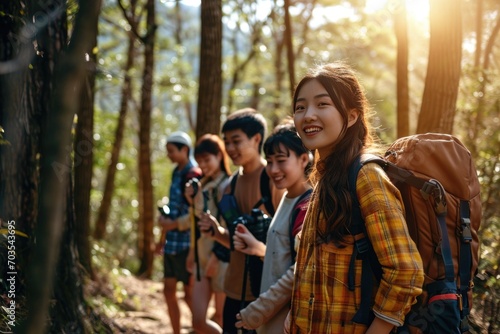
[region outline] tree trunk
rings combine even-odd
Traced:
[[[409,98],[408,75],[408,43],[407,20],[406,0],[400,0],[395,15],[395,31],[397,42],[397,137],[399,138],[410,135],[409,124]]]
[[[174,34],[176,43],[177,57],[183,58],[183,47],[184,42],[182,36],[182,27],[183,19],[182,14],[181,1],[177,1],[175,5],[175,30]],[[184,108],[184,112],[186,116],[188,123],[191,129],[196,131],[196,123],[193,116],[192,111],[192,105],[190,100],[186,100],[183,104]],[[178,68],[178,76],[183,84],[188,84],[186,78],[189,76],[181,65]],[[203,12],[203,3],[202,6],[201,12]],[[209,31],[213,27],[208,27]],[[203,48],[200,52],[204,52]],[[204,28],[203,27],[202,34]]]
[[[120,151],[122,146],[126,115],[128,111],[128,104],[131,98],[132,82],[130,72],[134,65],[135,57],[135,36],[130,32],[126,64],[124,70],[125,75],[121,93],[121,100],[119,113],[111,156],[107,171],[103,196],[99,210],[98,217],[95,225],[94,236],[98,241],[104,237],[106,230],[106,225],[109,215],[114,188],[114,183],[116,172],[116,166],[119,160]]]
[[[36,156],[40,134],[40,124],[34,120],[39,118],[42,102],[38,105],[30,102],[38,100],[31,88],[32,74],[37,71],[37,67],[30,70],[28,66],[34,54],[31,40],[27,38],[12,39],[12,36],[24,36],[24,17],[19,18],[24,9],[20,1],[1,1],[0,6],[0,25],[2,32],[0,36],[0,129],[1,133],[0,146],[0,224],[2,228],[13,227],[17,233],[24,233],[28,238],[18,235],[10,236],[2,235],[3,240],[0,244],[0,296],[7,296],[11,286],[8,282],[13,282],[15,287],[15,298],[12,298],[17,309],[25,308],[27,266],[30,254],[30,244],[36,219],[38,177]],[[2,330],[7,331],[10,319],[2,308],[3,316]],[[7,298],[2,298],[0,305],[7,308],[11,307]],[[8,245],[15,247],[14,259],[7,249]],[[23,320],[21,312],[17,312],[15,324]],[[18,327],[10,326],[10,330],[17,332]],[[13,240],[14,244],[6,242]],[[24,60],[21,55],[27,56]]]
[[[94,279],[94,273],[92,269],[92,264],[89,240],[90,232],[90,197],[92,177],[93,155],[94,107],[94,95],[96,68],[96,55],[93,51],[97,45],[97,16],[94,22],[95,26],[93,30],[92,45],[87,51],[88,59],[86,64],[87,66],[87,71],[80,95],[80,107],[78,113],[78,117],[74,147],[74,189],[75,195],[74,195],[76,226],[76,237],[80,262],[91,278]]]
[[[71,146],[71,131],[74,117],[78,107],[78,95],[85,73],[84,53],[91,47],[93,23],[100,11],[100,1],[81,2],[76,18],[72,40],[63,56],[58,53],[66,44],[67,29],[65,2],[60,2],[52,14],[58,14],[47,17],[48,27],[38,34],[37,47],[43,56],[46,66],[41,69],[46,71],[44,81],[49,83],[47,91],[50,95],[50,106],[43,127],[40,157],[40,178],[38,210],[38,223],[36,227],[36,243],[33,249],[33,254],[27,277],[28,317],[21,332],[34,333],[44,333],[45,329],[49,299],[53,286],[59,287],[62,277],[53,285],[55,268],[59,254],[64,218],[68,179],[71,166],[67,148]],[[65,282],[68,291],[57,304],[69,299],[79,308],[83,307],[81,297],[82,287],[77,281],[69,279]],[[75,259],[65,264],[66,268],[60,268],[63,276],[77,266]],[[44,12],[44,8],[32,8],[35,15]],[[71,244],[75,240],[63,240],[64,243]],[[42,100],[44,96],[38,96],[38,101]],[[55,75],[51,76],[52,67]],[[80,313],[75,309],[75,314]]]
[[[79,229],[76,225],[78,224],[76,206],[76,187],[73,191],[71,171],[67,174],[68,180],[68,185],[66,193],[66,214],[64,218],[63,235],[61,245],[60,255],[57,266],[55,278],[56,286],[53,293],[53,297],[57,302],[51,305],[50,315],[51,313],[50,333],[93,333],[92,325],[88,319],[82,304],[84,299],[82,287],[83,283],[81,267],[77,265],[79,258],[79,251],[77,245]]]
[[[483,15],[484,1],[482,0],[477,0],[476,17],[476,32],[475,36],[476,42],[476,47],[474,61],[474,66],[476,70],[479,69],[480,65],[482,48],[483,22]]]
[[[282,82],[284,74],[282,63],[282,59],[284,44],[282,38],[277,38],[279,37],[275,35],[276,51],[274,62],[275,80],[275,93],[273,97],[273,102],[274,110],[276,111],[280,110],[282,106],[281,101],[281,94],[278,93],[282,91]],[[272,125],[273,128],[279,124],[283,116],[276,113],[273,113],[271,117]]]
[[[32,41],[27,38],[12,39],[12,36],[25,36],[25,29],[23,21],[17,17],[23,12],[19,1],[2,1],[0,5],[0,11],[6,15],[0,15],[0,24],[2,31],[0,39],[0,126],[4,132],[0,141],[0,223],[13,225],[17,231],[25,234],[29,237],[16,236],[16,265],[18,288],[16,296],[20,301],[24,294],[25,270],[26,264],[29,260],[29,240],[32,240],[36,217],[38,177],[36,154],[39,150],[40,126],[40,116],[46,101],[39,99],[33,87],[41,87],[32,83],[39,68],[35,66],[31,71],[28,66],[34,55]],[[8,277],[7,270],[1,270],[0,278],[4,283]],[[3,247],[1,259],[6,261],[7,253]],[[6,285],[1,284],[0,295],[4,294]],[[7,263],[1,262],[1,268],[7,268]]]
[[[142,235],[139,239],[140,267],[138,273],[144,277],[151,277],[153,262],[153,194],[152,181],[151,160],[150,137],[152,101],[154,58],[154,50],[156,26],[155,21],[155,0],[148,0],[146,5],[147,17],[147,33],[143,40],[145,48],[144,51],[145,60],[144,65],[141,107],[139,117],[139,143],[140,147],[139,152],[139,203],[139,214],[140,226],[142,226]]]
[[[294,67],[295,59],[294,55],[293,42],[292,38],[293,34],[289,10],[290,4],[290,0],[284,0],[284,6],[285,26],[285,30],[284,32],[285,36],[285,40],[287,47],[287,60],[289,76],[290,91],[290,95],[293,99],[293,95],[295,87],[295,71]]]
[[[430,39],[429,58],[421,109],[418,120],[417,133],[434,132],[453,133],[453,122],[456,110],[456,103],[461,70],[462,38],[461,15],[461,1],[449,0],[435,0],[430,2]]]
[[[199,77],[199,86],[197,114],[196,139],[207,133],[219,134],[220,130],[220,121],[222,98],[222,7],[221,0],[206,0],[201,2],[201,47]]]

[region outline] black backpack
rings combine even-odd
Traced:
[[[309,189],[301,195],[297,200],[294,205],[292,213],[290,217],[289,226],[290,253],[291,254],[292,264],[295,263],[296,255],[295,246],[294,248],[295,239],[293,235],[293,228],[298,215],[302,209],[302,207],[304,203],[309,201],[312,191],[312,189]]]

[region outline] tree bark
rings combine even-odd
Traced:
[[[32,83],[36,78],[39,67],[29,70],[28,65],[33,60],[34,52],[31,39],[27,38],[27,27],[23,24],[25,17],[17,17],[23,12],[19,1],[5,1],[0,3],[0,11],[6,14],[0,16],[0,25],[2,32],[0,39],[0,126],[3,130],[2,137],[0,141],[0,223],[7,224],[14,224],[16,231],[24,233],[27,237],[16,236],[16,252],[17,280],[24,283],[26,263],[29,262],[29,240],[32,240],[36,218],[38,175],[36,154],[39,150],[40,126],[40,119],[43,108],[47,103],[37,97],[34,87],[41,87]],[[2,270],[0,277],[5,283],[7,278],[7,270]],[[1,263],[3,268],[7,268],[7,263]],[[22,298],[20,285],[18,297]],[[7,252],[3,254],[2,259],[6,259]],[[4,290],[3,285],[0,289],[0,295]]]
[[[295,66],[294,68],[295,60],[294,53],[293,42],[292,38],[293,34],[289,10],[290,4],[290,0],[284,0],[284,5],[285,27],[285,41],[287,48],[287,60],[289,76],[290,91],[290,95],[293,99],[293,95],[295,87]]]
[[[71,131],[74,117],[78,107],[78,95],[84,76],[84,55],[91,45],[93,21],[99,16],[100,0],[80,2],[80,7],[76,17],[72,40],[63,56],[58,54],[66,44],[67,31],[65,2],[59,2],[54,11],[59,15],[52,15],[53,20],[43,32],[37,44],[48,64],[46,68],[48,76],[44,78],[53,84],[48,91],[50,95],[50,108],[43,126],[41,141],[39,198],[38,207],[38,223],[36,227],[36,243],[33,249],[33,258],[27,275],[28,317],[22,331],[29,333],[45,333],[47,311],[49,307],[49,298],[52,290],[55,268],[59,254],[61,238],[63,228],[68,179],[71,166],[67,148],[71,146]],[[70,281],[67,294],[62,298],[72,299],[79,308],[83,302],[79,297],[82,287],[74,281]],[[33,14],[43,12],[44,8],[34,7]],[[70,270],[78,264],[69,262],[66,269]],[[43,50],[44,45],[53,45],[52,49]],[[54,77],[51,78],[49,70],[55,68]],[[73,241],[63,240],[69,243]]]
[[[53,297],[57,302],[52,305],[50,312],[51,316],[50,328],[49,333],[93,333],[92,325],[87,316],[83,307],[83,277],[81,267],[77,265],[80,257],[77,243],[79,238],[76,234],[81,233],[78,228],[77,212],[73,203],[76,203],[76,188],[73,189],[72,173],[70,171],[67,176],[68,187],[66,193],[66,214],[64,217],[62,238],[60,254],[58,261],[55,278],[56,284],[53,293]]]
[[[184,56],[183,51],[183,47],[184,42],[182,36],[183,29],[182,28],[183,19],[182,14],[182,5],[181,1],[177,1],[175,5],[175,31],[174,33],[176,45],[177,55],[180,59]],[[192,105],[191,101],[186,99],[183,104],[184,108],[184,112],[186,116],[190,129],[196,131],[196,122],[194,119],[192,112]],[[183,68],[182,66],[178,66],[178,76],[183,84],[183,85],[187,84],[186,77],[189,76]],[[202,28],[202,35],[204,31],[203,29],[212,29],[212,27],[206,27]],[[203,14],[203,2],[201,8],[202,16]],[[204,51],[202,48],[200,52]]]
[[[94,51],[97,45],[97,16],[92,24],[95,24],[92,34],[92,45],[87,51],[86,76],[80,94],[80,107],[78,111],[78,116],[74,146],[74,195],[76,226],[76,237],[80,262],[90,277],[94,280],[94,273],[92,267],[89,239],[90,233],[90,197],[92,177],[93,157],[93,150],[94,144],[93,140],[94,124],[94,104],[96,65],[96,55]]]
[[[273,102],[274,110],[277,111],[282,107],[281,98],[281,93],[282,89],[284,73],[283,64],[283,51],[285,47],[285,41],[280,29],[273,29],[273,37],[275,44],[274,70],[275,72],[275,93],[273,97]],[[279,124],[282,118],[280,114],[274,113],[271,116],[272,127],[273,128]],[[277,21],[278,14],[273,10],[272,22],[276,25],[281,27],[281,22]]]
[[[219,134],[220,130],[220,120],[222,100],[222,4],[221,0],[206,0],[201,2],[201,36],[199,80],[199,86],[197,114],[196,139],[207,133]]]
[[[146,35],[143,39],[145,48],[144,51],[145,62],[144,60],[143,82],[141,102],[141,107],[139,117],[139,143],[140,147],[139,152],[139,203],[139,214],[140,226],[142,226],[142,234],[139,240],[140,266],[138,274],[144,277],[151,277],[153,262],[153,196],[151,162],[150,133],[151,126],[152,96],[154,68],[154,51],[156,26],[155,19],[155,0],[148,0],[146,7],[147,17],[146,21],[147,25],[147,30]]]
[[[14,227],[16,232],[25,234],[28,238],[14,234],[15,259],[8,257],[8,250],[7,235],[3,236],[5,241],[0,244],[0,280],[6,284],[0,284],[0,295],[8,296],[9,285],[5,283],[14,281],[16,290],[14,301],[18,309],[23,306],[26,294],[25,284],[27,275],[26,270],[30,254],[30,243],[33,238],[33,231],[36,220],[37,197],[36,190],[38,186],[36,154],[40,135],[40,124],[34,121],[42,108],[29,102],[37,99],[32,96],[33,90],[26,88],[30,86],[32,75],[37,69],[29,70],[28,65],[32,60],[34,54],[31,39],[22,38],[26,29],[23,23],[25,17],[19,18],[22,12],[21,3],[17,1],[2,1],[0,5],[0,28],[2,32],[0,38],[0,125],[1,129],[0,150],[0,224],[1,228]],[[1,307],[10,307],[9,300],[2,298]],[[4,322],[0,328],[7,329],[7,324],[9,320],[5,313]],[[21,316],[17,316],[16,321],[22,320]],[[16,330],[15,326],[9,329]]]
[[[456,103],[461,70],[462,40],[461,11],[461,1],[449,0],[436,0],[430,2],[430,43],[427,73],[421,108],[418,121],[417,133],[434,132],[453,133],[453,122],[456,110]]]
[[[400,0],[397,8],[395,12],[395,31],[397,42],[397,113],[397,137],[399,138],[410,135],[409,122],[409,95],[408,72],[408,38],[407,19],[406,0]]]
[[[474,61],[474,66],[477,70],[480,67],[481,63],[480,64],[481,59],[483,30],[483,16],[484,0],[477,0],[476,17],[476,32],[475,36],[476,40],[476,47]]]

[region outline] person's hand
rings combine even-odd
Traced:
[[[291,312],[289,311],[285,319],[284,324],[283,332],[284,334],[288,334],[290,333],[291,321]]]
[[[218,228],[219,224],[216,218],[211,215],[210,212],[206,212],[208,213],[202,213],[199,221],[198,222],[198,226],[200,230],[200,231],[204,236],[212,238],[215,238],[218,233]]]
[[[238,224],[236,227],[235,233],[233,237],[233,242],[235,250],[236,250],[249,255],[253,255],[261,257],[264,257],[266,248],[265,244],[257,240],[253,235],[247,228],[244,224]]]
[[[252,328],[249,328],[248,324],[245,323],[242,318],[240,313],[239,312],[236,316],[237,322],[236,320],[235,327],[237,328],[241,328],[250,329]]]
[[[159,242],[157,242],[155,246],[154,254],[155,253],[157,255],[163,255],[164,245],[163,243]]]
[[[200,201],[201,191],[201,184],[199,180],[195,178],[188,180],[185,185],[184,196],[186,200],[190,206],[195,202],[196,203]]]
[[[163,230],[168,232],[169,231],[175,230],[177,227],[177,222],[173,220],[162,215],[160,215],[158,219],[158,223],[162,228]]]

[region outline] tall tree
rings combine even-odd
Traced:
[[[51,84],[46,86],[50,105],[42,125],[40,156],[40,176],[38,211],[36,230],[36,242],[33,246],[32,261],[27,274],[28,315],[23,332],[34,333],[44,332],[51,288],[58,285],[53,283],[55,268],[59,254],[63,225],[67,218],[66,211],[68,200],[72,209],[71,198],[67,198],[68,191],[67,187],[71,169],[70,158],[67,147],[71,147],[71,131],[73,123],[73,116],[77,113],[80,88],[85,75],[85,52],[90,48],[96,19],[100,9],[100,0],[81,2],[75,21],[72,39],[64,53],[60,52],[66,45],[67,34],[66,7],[64,2],[58,2],[55,7],[43,8],[37,2],[32,8],[28,7],[28,16],[37,19],[41,18],[40,13],[46,13],[47,29],[42,29],[36,37],[37,52],[44,56],[37,65],[46,76],[40,76]],[[59,268],[58,283],[64,281],[68,288],[65,293],[59,295],[61,304],[66,299],[73,299],[75,307],[82,309],[81,291],[82,287],[78,280],[65,280],[68,272],[74,270],[76,258],[72,259]],[[75,310],[77,317],[72,319],[75,323],[81,323],[81,311]],[[75,238],[63,242],[76,246]]]
[[[394,14],[395,26],[395,31],[397,42],[397,58],[396,62],[397,80],[397,131],[397,136],[398,138],[406,136],[410,134],[409,125],[409,98],[408,75],[408,36],[407,19],[406,0],[400,0]]]
[[[288,74],[290,82],[290,96],[293,96],[293,91],[295,88],[295,53],[293,49],[293,44],[292,35],[293,37],[292,24],[290,18],[290,0],[285,0],[284,4],[285,14],[285,37],[287,53],[288,65]]]
[[[175,34],[174,32],[176,46],[175,46],[177,57],[181,59],[184,58],[186,53],[184,43],[185,39],[183,36],[183,26],[184,20],[182,8],[182,2],[178,1],[175,5]],[[183,98],[183,106],[186,117],[190,128],[196,131],[196,123],[193,117],[192,110],[192,104],[191,99],[187,98]],[[179,83],[183,85],[188,85],[188,72],[182,65],[177,67],[177,74],[179,79]],[[210,26],[203,28],[210,30],[215,27]],[[203,2],[202,4],[202,12],[203,10]],[[204,32],[202,28],[202,36]],[[208,47],[212,47],[209,44]],[[201,52],[205,52],[202,49]]]
[[[32,240],[36,217],[38,178],[38,166],[36,155],[39,149],[41,126],[40,121],[42,113],[48,105],[47,100],[40,98],[40,89],[44,85],[32,85],[40,76],[40,68],[29,69],[28,65],[35,53],[31,44],[33,35],[28,32],[36,27],[27,23],[28,19],[22,3],[18,1],[5,1],[0,3],[0,12],[5,14],[0,16],[0,28],[2,32],[0,36],[0,126],[4,132],[2,141],[0,145],[0,222],[4,228],[6,224],[14,224],[17,231],[25,234]],[[19,286],[24,284],[26,271],[20,268],[25,269],[30,253],[27,247],[28,238],[16,237],[16,244],[17,248],[16,257]],[[7,270],[2,270],[0,277],[5,283],[7,278]],[[7,268],[7,263],[2,263],[6,256],[1,256],[2,268]],[[0,288],[0,294],[5,293],[3,284]]]
[[[93,156],[94,108],[94,94],[96,70],[97,36],[97,17],[94,17],[91,35],[91,44],[85,55],[87,73],[81,91],[74,146],[74,194],[76,226],[76,234],[80,262],[85,270],[89,273],[90,277],[94,278],[94,272],[93,274],[89,240],[90,232],[90,197],[92,177]]]
[[[417,133],[434,132],[453,133],[453,123],[456,110],[456,103],[461,70],[462,40],[461,9],[461,1],[449,0],[435,0],[430,2],[430,43],[427,72],[422,102],[417,128]]]
[[[142,238],[139,238],[139,244],[140,266],[138,274],[147,277],[151,277],[154,257],[153,250],[153,193],[152,182],[151,159],[150,131],[151,127],[152,97],[154,69],[154,57],[155,35],[157,27],[155,21],[155,0],[147,0],[146,8],[146,32],[142,39],[144,46],[144,67],[142,77],[143,81],[140,112],[139,117],[139,216]]]
[[[474,61],[474,66],[479,69],[480,64],[482,48],[483,28],[483,19],[484,1],[482,0],[477,0],[476,15],[475,21],[476,25],[476,32],[475,36],[476,40],[476,47]]]
[[[157,26],[155,20],[156,15],[155,0],[147,0],[143,11],[146,15],[145,32],[143,35],[140,34],[139,21],[134,15],[138,0],[133,0],[129,3],[130,7],[127,9],[123,0],[119,0],[118,3],[124,15],[131,27],[131,30],[144,45],[144,64],[142,78],[141,100],[138,118],[139,128],[139,157],[138,162],[139,180],[138,191],[139,195],[138,242],[138,249],[140,262],[140,266],[137,274],[146,277],[151,277],[154,257],[153,250],[153,194],[151,160],[151,122],[154,67],[154,59],[155,37]]]
[[[292,37],[293,35],[292,26],[290,16],[290,0],[284,0],[284,5],[285,27],[285,40],[287,47],[287,60],[289,76],[290,95],[292,96],[295,88],[295,61],[293,43]]]
[[[206,133],[211,133],[218,134],[220,131],[220,120],[222,100],[222,4],[221,0],[207,0],[201,2],[201,43],[200,56],[199,79],[199,88],[197,114],[196,138]]]

